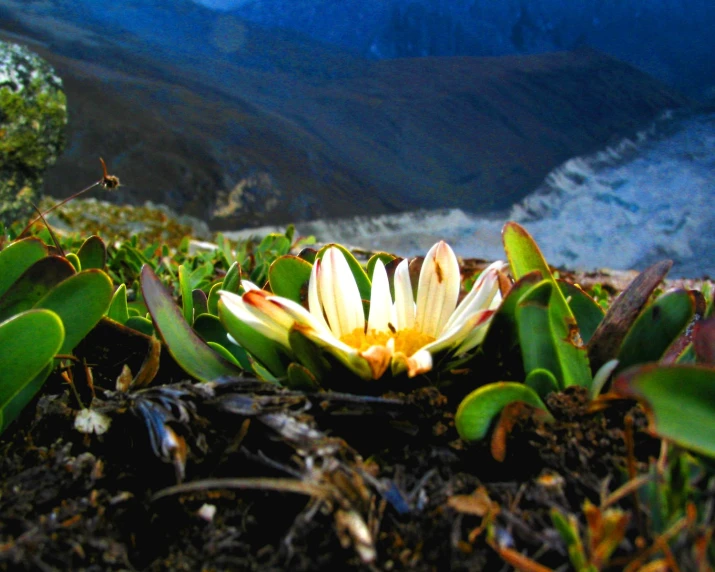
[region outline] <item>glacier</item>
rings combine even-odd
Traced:
[[[712,206],[715,195],[715,112],[691,114],[667,113],[636,136],[590,155],[572,158],[551,172],[540,187],[508,211],[486,216],[476,216],[458,209],[410,212],[394,215],[300,222],[296,224],[299,235],[315,235],[319,242],[338,242],[371,250],[383,250],[403,256],[422,255],[436,240],[447,239],[459,256],[489,259],[503,258],[500,232],[505,220],[520,221],[535,238],[550,264],[581,270],[610,269],[642,269],[657,260],[669,258],[675,262],[670,276],[693,277],[715,276],[715,211]],[[281,227],[263,227],[224,233],[235,240],[285,229]]]

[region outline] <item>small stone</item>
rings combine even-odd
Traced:
[[[74,424],[75,429],[82,433],[89,434],[93,433],[99,435],[104,434],[109,428],[111,424],[111,418],[105,414],[99,412],[90,408],[84,408],[77,413]]]
[[[208,522],[212,522],[213,519],[216,513],[216,506],[212,504],[204,503],[197,511],[197,515],[201,518]]]

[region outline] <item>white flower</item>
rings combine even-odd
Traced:
[[[391,294],[386,269],[379,259],[373,271],[369,314],[366,321],[358,287],[345,257],[338,247],[329,247],[313,266],[308,287],[308,310],[293,301],[262,290],[250,283],[243,281],[246,292],[241,296],[225,291],[220,292],[224,308],[254,330],[290,350],[289,332],[293,328],[336,357],[363,379],[378,379],[390,368],[393,375],[405,372],[411,377],[431,371],[433,364],[433,354],[447,350],[456,356],[476,347],[483,339],[489,319],[501,300],[498,285],[498,272],[505,264],[497,261],[484,271],[465,298],[457,305],[461,281],[458,261],[452,249],[443,241],[429,249],[420,272],[416,302],[414,298],[407,260],[403,260],[396,268],[394,280],[394,301]]]

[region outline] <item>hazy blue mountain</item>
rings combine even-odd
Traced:
[[[149,199],[198,216],[221,228],[357,214],[375,214],[421,208],[457,207],[476,213],[507,208],[538,186],[551,169],[571,157],[599,149],[610,140],[636,130],[665,109],[688,104],[682,96],[635,68],[592,50],[497,58],[408,58],[372,60],[290,30],[268,28],[239,18],[236,14],[213,11],[187,0],[4,0],[0,7],[0,37],[25,43],[49,60],[64,80],[70,107],[70,139],[66,153],[46,177],[47,192],[65,196],[98,177],[98,156],[103,156],[124,184],[113,200],[137,203]]]
[[[368,57],[385,58],[428,56],[532,54],[590,46],[628,62],[694,96],[712,96],[715,85],[715,33],[715,2],[707,0],[519,0],[243,0],[223,3],[237,15],[263,25],[295,30],[319,40],[353,50]]]

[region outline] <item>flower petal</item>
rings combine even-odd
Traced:
[[[394,324],[397,330],[410,329],[414,329],[415,315],[415,305],[409,271],[409,261],[405,258],[397,266],[394,277],[394,284],[395,300],[394,307],[396,324]]]
[[[482,343],[489,329],[489,325],[495,312],[494,310],[486,310],[482,319],[479,321],[460,345],[455,352],[456,355],[463,354],[472,350]]]
[[[460,288],[460,275],[459,266],[456,256],[447,243],[440,241],[429,250],[425,258],[420,274],[418,287],[415,329],[433,337],[437,337],[456,307]]]
[[[226,306],[235,316],[255,330],[286,347],[290,347],[288,340],[288,332],[293,325],[293,319],[265,298],[270,294],[261,290],[250,290],[242,296],[228,295],[232,292],[221,292],[221,298]]]
[[[270,296],[269,300],[278,306],[294,319],[294,327],[324,350],[332,354],[357,375],[365,380],[376,379],[383,375],[390,362],[392,351],[388,351],[384,346],[373,346],[362,352],[338,339],[327,326],[323,326],[316,317],[299,304],[289,299],[277,296]]]
[[[403,353],[398,353],[393,356],[392,363],[392,371],[393,375],[397,375],[403,372],[407,371],[408,377],[412,377],[429,372],[433,366],[433,361],[431,352],[421,349],[411,356],[407,356]]]
[[[239,320],[269,339],[279,343],[287,348],[290,347],[288,341],[288,329],[269,317],[259,310],[252,308],[244,301],[243,297],[227,291],[220,291],[221,300],[228,311],[232,313]],[[251,292],[260,292],[260,290],[251,290]]]
[[[384,374],[391,362],[392,356],[392,352],[388,347],[377,345],[369,347],[366,351],[361,352],[361,356],[366,359],[370,367],[372,375],[372,379],[379,379]]]
[[[324,319],[322,321],[315,315],[307,310],[301,305],[289,299],[275,295],[269,295],[268,299],[277,306],[284,312],[291,317],[293,321],[309,327],[319,332],[323,335],[335,337],[334,336]]]
[[[319,347],[333,355],[354,373],[361,378],[365,380],[375,379],[374,372],[379,369],[375,365],[371,365],[370,359],[369,359],[356,349],[342,342],[331,333],[321,332],[307,325],[297,322],[293,327],[311,340]],[[371,359],[377,359],[377,356],[371,356]]]
[[[376,262],[372,277],[371,294],[368,322],[368,331],[375,330],[379,332],[387,332],[389,328],[388,324],[392,323],[392,301],[389,286],[388,276],[382,261],[378,259]]]
[[[317,272],[319,295],[331,329],[336,336],[340,337],[359,328],[364,330],[365,322],[361,298],[357,285],[349,266],[342,253],[338,248],[330,247],[324,253],[321,264]]]
[[[310,312],[325,329],[330,329],[326,320],[325,320],[323,308],[318,289],[318,279],[317,277],[322,263],[321,259],[317,259],[314,263],[311,272],[308,289],[308,304]]]
[[[505,263],[501,261],[496,261],[486,268],[474,283],[472,289],[457,307],[445,325],[443,331],[451,329],[457,322],[478,311],[483,309],[490,308],[495,295],[499,292],[498,277],[498,271],[502,269]]]
[[[446,349],[454,348],[454,354],[461,354],[475,347],[481,342],[486,332],[486,327],[494,311],[485,309],[466,317],[463,321],[458,323],[454,326],[442,336],[433,342],[425,346],[420,350],[427,350],[433,354]]]
[[[245,292],[252,290],[260,290],[261,288],[254,283],[247,280],[241,280],[241,284],[243,287]]]

